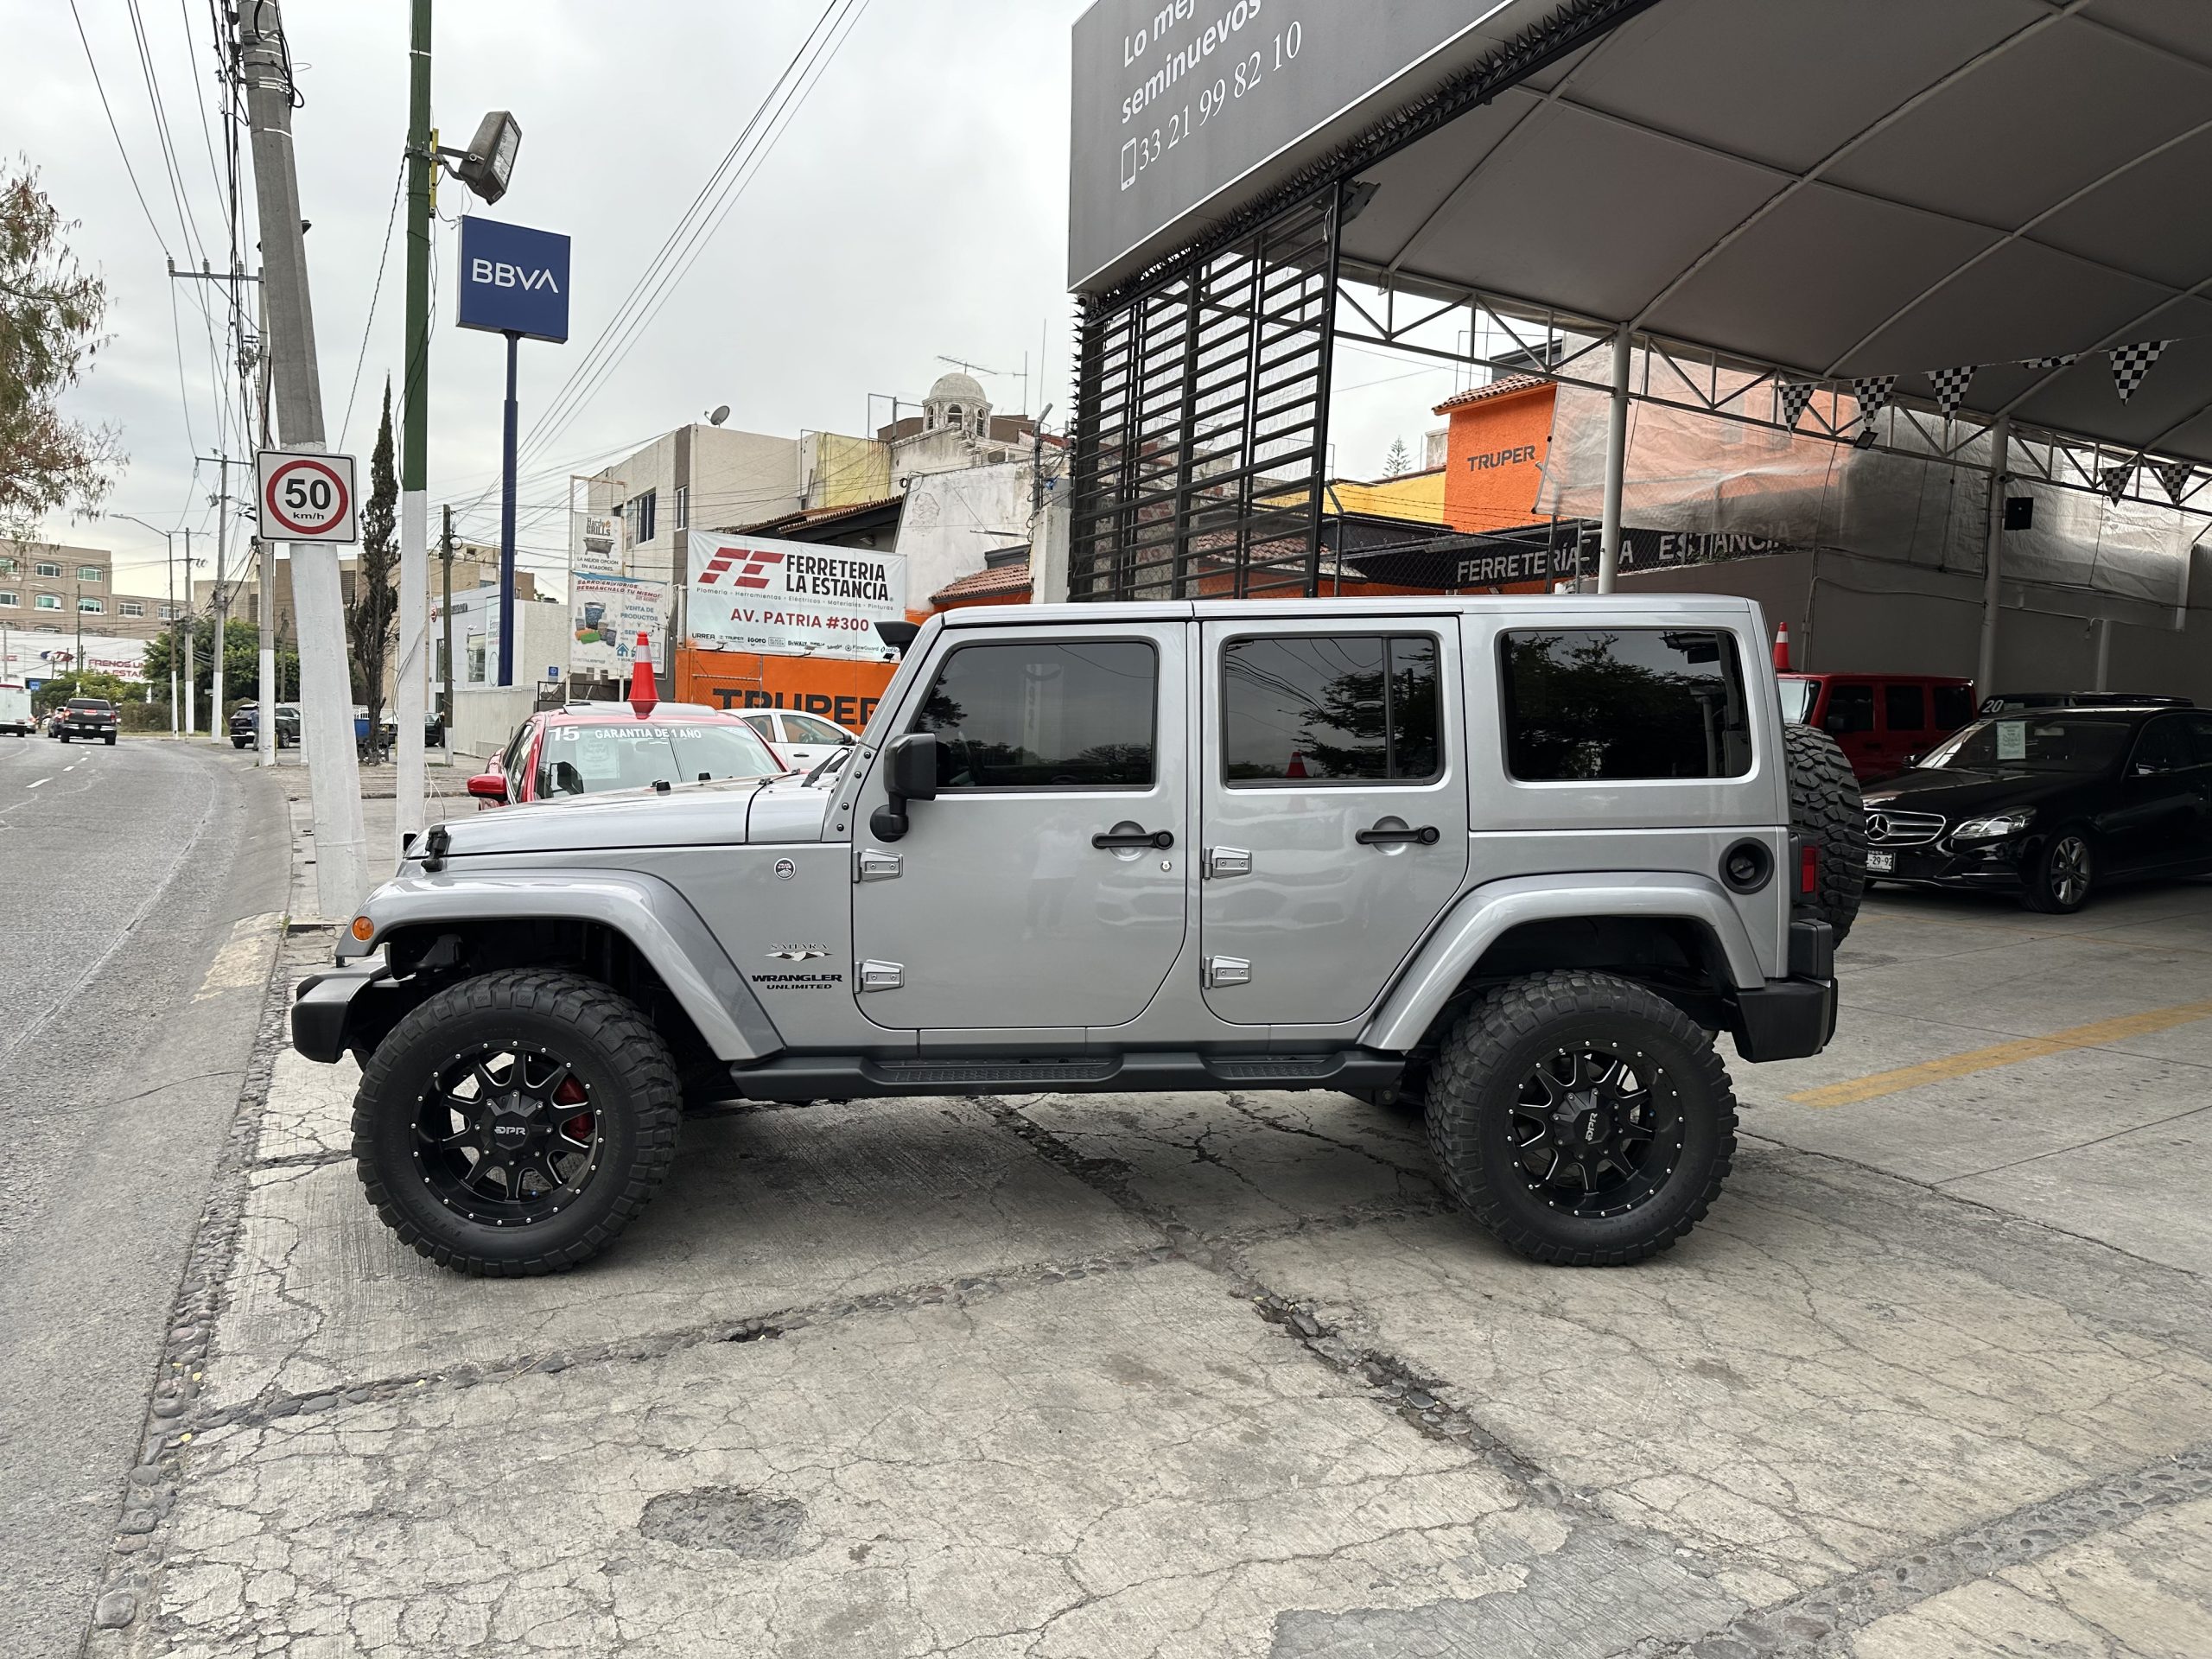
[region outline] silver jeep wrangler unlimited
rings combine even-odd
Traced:
[[[1153,603],[962,609],[923,625],[848,765],[807,779],[690,783],[500,811],[433,826],[344,934],[336,968],[304,982],[292,1011],[294,1045],[313,1060],[361,1059],[352,1145],[372,1204],[418,1252],[468,1274],[537,1274],[575,1267],[604,1249],[640,1211],[671,1166],[686,1103],[962,1093],[1325,1089],[1421,1103],[1444,1179],[1477,1220],[1517,1251],[1554,1263],[1626,1263],[1671,1245],[1705,1214],[1732,1162],[1736,1105],[1712,1037],[1723,1029],[1751,1062],[1817,1052],[1836,1019],[1833,957],[1863,885],[1862,817],[1850,769],[1828,738],[1783,721],[1758,607],[1742,600],[1688,595]]]

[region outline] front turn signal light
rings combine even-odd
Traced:
[[[371,919],[365,915],[358,915],[352,920],[350,931],[357,941],[366,942],[371,939],[374,932],[374,925]]]

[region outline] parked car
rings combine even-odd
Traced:
[[[49,738],[59,739],[61,735],[66,712],[58,706],[48,714],[44,723],[45,734]]]
[[[31,735],[36,731],[37,722],[32,709],[30,692],[21,683],[0,683],[0,729],[18,735]]]
[[[1983,719],[1938,747],[1916,767],[1866,791],[1867,877],[1913,886],[2018,894],[2032,910],[2063,913],[2078,910],[2093,893],[2117,881],[2212,872],[2212,713],[2156,706],[2104,707],[2039,711]]]
[[[797,769],[808,772],[836,750],[854,745],[857,740],[851,731],[818,715],[787,710],[755,709],[744,711],[737,716],[750,726]]]
[[[609,703],[539,712],[525,720],[487,769],[467,781],[467,791],[484,807],[730,779],[763,779],[784,775],[793,770],[752,728],[733,715],[700,705],[660,703],[641,716],[631,705]]]
[[[1749,1062],[1806,1057],[1827,1045],[1837,1010],[1833,947],[1856,911],[1863,818],[1847,763],[1825,733],[1782,721],[1759,609],[1741,598],[1643,594],[1609,597],[1600,620],[1580,598],[1223,601],[955,609],[922,625],[852,757],[834,776],[694,785],[687,740],[764,741],[741,721],[541,714],[515,736],[505,777],[594,785],[583,756],[602,751],[610,784],[663,783],[670,790],[433,823],[339,935],[337,963],[302,982],[291,1014],[294,1046],[311,1061],[360,1060],[353,1144],[367,1201],[404,1243],[454,1271],[505,1276],[559,1272],[594,1256],[633,1218],[671,1167],[686,1101],[1319,1088],[1422,1103],[1444,1188],[1510,1248],[1551,1263],[1625,1264],[1686,1236],[1719,1192],[1734,1148],[1736,1104],[1711,1033],[1725,1028]]]
[[[65,744],[75,740],[100,741],[111,747],[116,743],[119,728],[119,714],[115,705],[104,699],[84,697],[70,698],[60,710],[61,720],[59,735]]]
[[[242,750],[257,745],[258,734],[258,703],[247,703],[232,711],[228,722],[228,733],[234,747]],[[274,706],[276,746],[279,749],[298,746],[301,734],[299,706],[292,703],[278,703]]]
[[[2027,691],[1995,694],[1984,698],[1978,711],[1982,717],[2039,709],[2078,707],[2152,707],[2194,708],[2193,700],[2180,696],[2106,692]]]
[[[1975,717],[1972,682],[1957,677],[1925,675],[1783,672],[1777,676],[1785,720],[1818,728],[1835,738],[1862,782],[1897,772]]]

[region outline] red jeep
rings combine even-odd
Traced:
[[[1976,717],[1973,682],[1955,677],[1899,674],[1810,673],[1783,671],[1777,675],[1785,720],[1818,727],[1835,738],[1862,782],[1893,773]]]

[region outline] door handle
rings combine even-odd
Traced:
[[[1094,848],[1103,849],[1140,849],[1148,848],[1168,851],[1174,844],[1174,836],[1170,830],[1146,831],[1140,830],[1126,832],[1118,830],[1096,833],[1090,840]]]
[[[1387,829],[1379,825],[1357,831],[1354,838],[1359,844],[1370,846],[1406,844],[1434,845],[1440,840],[1440,832],[1434,825],[1416,828]]]

